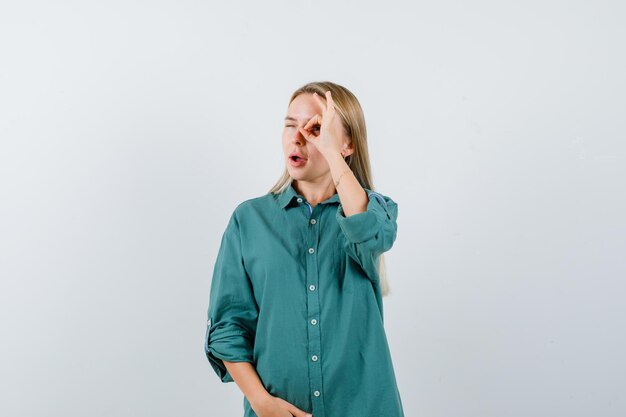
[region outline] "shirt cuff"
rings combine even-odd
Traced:
[[[390,215],[387,211],[387,206],[382,196],[374,192],[366,190],[368,194],[368,203],[366,211],[354,214],[346,217],[340,202],[336,212],[336,218],[340,227],[348,240],[354,243],[359,243],[375,237],[383,223],[386,219],[390,219]]]
[[[205,351],[208,360],[214,370],[220,378],[222,382],[235,382],[222,361],[224,360],[231,362],[249,362],[254,363],[252,351],[252,345],[245,332],[237,331],[233,331],[226,333],[216,334],[209,331]]]

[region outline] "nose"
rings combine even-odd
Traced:
[[[304,137],[298,129],[297,128],[292,138],[292,142],[296,144],[303,145],[306,143],[306,139]]]

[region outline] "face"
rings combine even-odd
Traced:
[[[315,182],[326,176],[330,176],[330,170],[327,162],[324,156],[319,152],[314,144],[306,140],[299,131],[297,127],[304,127],[307,122],[316,114],[322,114],[322,109],[315,99],[312,94],[304,93],[297,96],[291,103],[288,108],[287,115],[284,121],[284,126],[282,136],[282,143],[284,156],[287,169],[291,176],[295,180],[310,181]],[[289,157],[294,150],[299,153],[306,159],[298,164],[294,164]],[[320,126],[315,126],[310,130],[315,136],[319,135],[320,130]]]

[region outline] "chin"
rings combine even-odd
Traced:
[[[301,180],[305,178],[306,176],[307,175],[303,172],[293,171],[289,169],[287,170],[290,176],[293,180]]]

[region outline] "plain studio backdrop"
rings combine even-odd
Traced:
[[[626,196],[626,110],[625,7],[623,1],[543,1],[331,2],[321,1],[224,2],[179,1],[3,2],[0,8],[0,330],[0,416],[139,416],[232,417],[243,415],[243,397],[236,384],[222,384],[204,355],[204,340],[211,274],[226,221],[239,202],[265,194],[283,171],[281,131],[290,93],[305,82],[328,79],[348,87],[359,99],[366,115],[375,189],[395,199],[399,208],[397,241],[387,256],[391,294],[385,298],[385,324],[406,417],[620,417],[626,415],[626,307]]]

